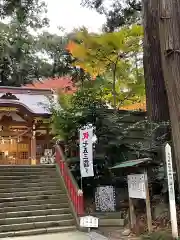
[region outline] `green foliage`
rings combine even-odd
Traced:
[[[48,20],[45,16],[47,9],[44,1],[38,0],[19,1],[19,0],[12,1],[8,0],[2,0],[0,6],[1,18],[4,22],[8,17],[9,24],[0,23],[0,85],[21,86],[21,85],[35,80],[39,80],[43,78],[60,76],[65,75],[71,75],[74,80],[83,79],[85,74],[82,70],[72,66],[74,59],[66,48],[68,40],[71,36],[70,35],[64,36],[57,34],[51,34],[47,32],[42,33],[38,30],[48,25]],[[40,32],[40,34],[36,33]]]
[[[142,236],[142,240],[172,240],[173,238],[171,233],[166,231],[157,231],[159,232],[154,232],[150,234]]]
[[[47,32],[43,32],[42,34],[38,36],[37,45],[37,50],[47,57],[47,58],[51,60],[51,69],[49,75],[51,75],[53,77],[67,74],[68,70],[70,73],[70,66],[71,58],[67,50],[66,51],[66,47],[68,39],[65,37],[61,36],[57,34],[51,34]]]
[[[46,17],[42,17],[47,11],[45,2],[40,0],[2,0],[0,4],[0,18],[5,20],[8,16],[9,17],[19,23],[20,27],[23,25],[29,26],[31,28],[35,29],[40,28],[47,25],[48,24],[48,20]]]
[[[90,34],[85,30],[78,33],[76,38],[79,42],[74,43],[69,46],[69,49],[73,56],[76,60],[74,65],[79,66],[92,75],[93,77],[100,76],[100,78],[105,80],[105,90],[107,93],[106,99],[108,103],[115,108],[119,108],[121,106],[122,102],[126,104],[141,100],[144,96],[144,84],[143,73],[140,54],[142,50],[141,42],[142,38],[142,29],[139,25],[134,25],[130,27],[123,27],[119,32],[109,33],[104,33],[99,35],[95,34]]]
[[[3,0],[0,6],[1,15],[1,19],[6,20],[8,19],[9,24],[0,23],[1,27],[0,32],[1,37],[0,38],[1,45],[0,50],[0,75],[1,85],[5,85],[20,86],[20,85],[30,81],[35,78],[38,78],[39,73],[39,69],[43,69],[47,63],[39,67],[39,59],[36,54],[36,37],[31,35],[28,31],[35,31],[44,26],[48,25],[48,19],[41,17],[46,11],[45,3],[39,0],[20,1],[16,0],[15,1]]]
[[[106,23],[104,27],[105,32],[106,31],[111,32],[115,30],[124,25],[128,25],[133,23],[138,22],[141,16],[141,10],[142,6],[141,5],[141,1],[137,0],[124,0],[126,1],[118,0],[113,0],[109,1],[105,0],[82,0],[82,5],[88,7],[95,9],[101,14],[105,14],[107,22]]]
[[[12,20],[9,24],[0,23],[0,85],[7,86],[7,85],[14,86],[21,86],[21,85],[32,81],[50,77],[62,76],[63,75],[68,75],[72,76],[73,80],[76,81],[84,79],[85,74],[83,70],[72,66],[74,59],[66,48],[68,40],[68,36],[63,36],[56,34],[52,34],[45,32],[35,36],[29,33],[29,26],[25,24],[20,24],[16,21]]]
[[[19,31],[17,31],[17,23],[10,23],[10,25],[6,25],[2,23],[1,22],[0,35],[1,35],[0,39],[1,43],[0,52],[0,73],[1,85],[21,85],[22,82],[26,82],[27,78],[26,77],[28,72],[29,77],[32,73],[33,65],[34,64],[33,60],[34,46],[35,43],[33,37],[28,33],[24,27],[22,27],[21,32],[21,37]]]
[[[49,71],[49,76],[54,77],[58,76],[69,75],[71,76],[73,81],[75,82],[82,81],[87,74],[85,74],[83,70],[75,67],[73,64],[75,60],[67,49],[66,47],[70,39],[73,38],[73,34],[74,33],[63,36],[59,34],[51,34],[48,32],[44,32],[38,36],[36,45],[37,47],[37,51],[48,58],[50,63],[51,68]]]
[[[59,98],[59,102],[60,106],[58,109],[52,106],[53,112],[53,118],[54,128],[56,132],[57,138],[65,141],[65,144],[69,146],[70,148],[75,145],[77,146],[79,137],[78,133],[78,129],[87,124],[93,124],[97,138],[95,156],[101,159],[109,159],[109,165],[114,164],[117,160],[121,158],[121,147],[125,145],[124,138],[128,133],[131,128],[129,126],[134,124],[123,122],[123,119],[130,117],[131,113],[126,111],[122,113],[116,112],[108,108],[106,103],[104,99],[104,89],[101,84],[101,82],[95,81],[87,81],[81,89],[80,87],[75,94],[71,96],[60,94]],[[125,160],[124,158],[121,160]]]
[[[93,119],[94,115],[93,114],[94,108],[97,108],[104,105],[99,101],[98,89],[96,92],[92,87],[89,86],[90,83],[86,83],[87,88],[80,88],[76,93],[72,95],[68,95],[61,93],[59,96],[59,103],[61,107],[57,110],[53,107],[54,117],[53,115],[53,120],[58,137],[63,139],[66,143],[69,143],[78,139],[78,129],[86,124],[94,122],[95,119]]]

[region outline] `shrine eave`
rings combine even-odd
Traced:
[[[0,93],[3,93],[10,92],[14,94],[18,94],[16,93],[23,94],[39,94],[50,95],[54,92],[50,89],[46,89],[45,87],[45,89],[41,88],[43,89],[30,88],[16,87],[0,86]]]
[[[27,112],[32,115],[51,115],[50,108],[49,110],[50,104],[49,99],[46,97],[48,96],[40,95],[35,95],[21,94],[17,94],[14,96],[18,99],[17,100],[13,99],[1,99],[1,98],[3,94],[1,92],[0,95],[0,107],[13,107],[17,109],[19,110],[17,111]],[[2,109],[1,110],[2,112]]]

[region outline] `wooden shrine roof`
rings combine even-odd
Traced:
[[[25,91],[20,88],[0,87],[0,106],[2,107],[16,106],[18,105],[25,108],[30,112],[36,114],[42,115],[47,114],[51,114],[49,109],[50,103],[48,97],[53,96],[52,93],[53,92],[41,90],[40,91],[36,91],[29,89]]]
[[[71,94],[75,92],[76,91],[76,87],[73,84],[70,77],[58,77],[54,78],[51,78],[45,79],[41,81],[36,81],[30,84],[25,84],[27,85],[22,86],[22,88],[40,89],[54,90],[55,92],[62,91]]]

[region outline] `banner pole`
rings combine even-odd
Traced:
[[[80,188],[81,186],[81,190],[83,190],[83,181],[81,176],[81,184]]]

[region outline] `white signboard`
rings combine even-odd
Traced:
[[[53,154],[53,153],[52,149],[45,149],[44,152],[44,156],[52,156]]]
[[[145,184],[146,177],[145,174],[132,174],[134,175],[130,175],[126,176],[128,177],[128,187],[129,197],[132,198],[142,199],[146,199],[146,195]]]
[[[165,148],[165,152],[166,166],[167,170],[168,186],[169,196],[170,212],[171,218],[172,232],[173,238],[178,238],[177,218],[176,209],[175,197],[174,184],[173,169],[172,165],[172,161],[171,146],[168,144],[166,144]]]
[[[55,156],[54,158],[52,149],[45,149],[44,152],[44,157],[43,155],[40,159],[40,163],[43,164],[54,164],[55,160]]]
[[[93,130],[92,126],[91,128],[86,127],[88,128],[82,129],[80,131],[80,167],[81,177],[90,177],[94,176],[93,163],[93,140],[92,142],[93,135]]]
[[[81,227],[92,228],[98,228],[99,223],[99,219],[95,217],[91,216],[84,216],[86,217],[81,217],[80,220],[80,225]]]

